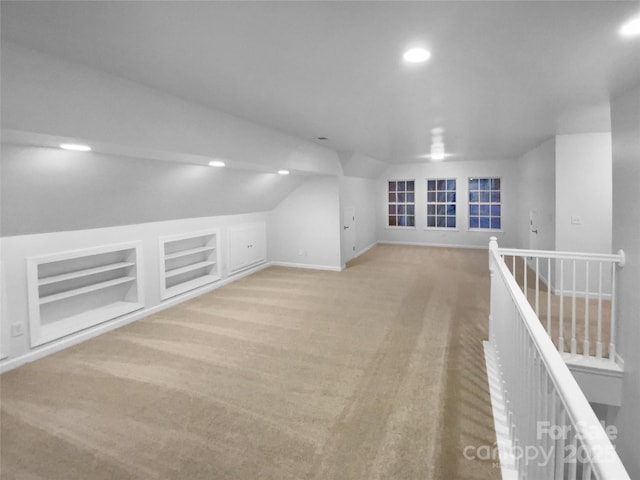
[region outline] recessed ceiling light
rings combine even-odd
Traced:
[[[226,164],[222,161],[219,160],[209,161],[209,166],[216,167],[224,167],[225,165]]]
[[[75,144],[59,144],[60,148],[67,150],[77,151],[81,151],[85,152],[87,151],[91,151],[91,147],[87,145]]]
[[[322,140],[320,141],[328,140],[328,137],[323,136],[319,136],[318,138],[317,136],[317,140]]]
[[[626,37],[636,36],[640,35],[640,17],[636,17],[622,25],[619,30],[619,35]]]
[[[423,48],[413,48],[406,51],[403,55],[404,60],[408,62],[415,63],[419,63],[427,61],[431,56],[430,52]]]
[[[289,170],[280,170],[279,169],[278,174],[283,175],[289,175]]]

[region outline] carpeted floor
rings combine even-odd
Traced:
[[[354,261],[341,273],[271,267],[232,284],[1,376],[0,478],[4,479],[183,479],[246,480],[273,479],[362,480],[499,479],[500,472],[493,460],[470,460],[479,446],[493,446],[495,439],[482,346],[487,334],[489,282],[486,251],[379,245]]]

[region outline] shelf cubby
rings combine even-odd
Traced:
[[[214,282],[220,280],[219,261],[220,252],[219,247],[220,234],[217,229],[185,234],[161,237],[159,246],[160,256],[160,280],[161,298],[164,300]]]
[[[29,302],[30,341],[32,348],[116,318],[131,313],[144,307],[141,269],[141,242],[104,246],[88,249],[27,258],[27,267]]]

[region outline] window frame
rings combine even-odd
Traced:
[[[416,229],[416,182],[414,178],[407,178],[397,179],[393,178],[386,181],[386,228],[391,229]],[[390,193],[398,193],[398,190],[390,191],[390,182],[395,182],[397,187],[397,183],[402,182],[413,182],[413,190],[404,189],[404,193],[413,193],[413,201],[411,202],[406,200],[402,202],[398,202],[397,197],[395,202],[390,202]],[[402,216],[409,217],[413,217],[413,225],[397,225],[397,219]],[[396,219],[396,225],[390,225],[389,219],[393,215]],[[406,213],[406,206],[413,206],[413,214]],[[405,213],[398,213],[398,206],[405,206]],[[396,207],[396,213],[390,213],[390,208],[392,205]]]
[[[474,176],[467,178],[467,193],[468,221],[467,223],[468,231],[475,232],[503,232],[503,192],[502,176]],[[485,217],[489,219],[489,227],[480,227],[480,219]],[[489,180],[489,190],[483,190],[480,184],[482,180]],[[472,216],[478,218],[478,227],[472,227],[471,225]],[[492,227],[492,218],[499,218],[499,227]],[[488,214],[480,214],[481,205],[488,207]],[[481,200],[481,192],[488,192],[488,201]],[[471,184],[472,180],[478,180],[478,189],[472,189]],[[471,202],[472,192],[478,192],[478,200]],[[478,207],[478,215],[472,214],[472,205]],[[499,215],[494,216],[493,207],[499,207]],[[494,193],[499,193],[499,200],[494,200]],[[496,179],[498,182],[498,189],[494,188]]]
[[[458,177],[450,177],[434,178],[428,177],[425,182],[426,192],[425,207],[426,205],[425,225],[424,229],[431,231],[437,230],[446,231],[459,231],[459,221],[458,194]],[[443,217],[446,224],[448,218],[454,218],[455,226],[438,226],[438,217]],[[435,181],[435,190],[429,190],[429,181]],[[454,213],[452,216],[447,209],[449,205],[454,205]],[[438,214],[438,206],[444,206],[445,210],[443,214]],[[442,181],[446,182],[444,191],[439,189],[439,184]],[[435,226],[429,226],[429,217],[434,217]],[[444,193],[445,197],[443,201],[438,200],[438,193]],[[454,190],[449,190],[449,181],[454,181]],[[435,200],[429,201],[429,193],[435,193]],[[429,211],[432,204],[434,207],[434,213],[430,216]],[[454,199],[450,201],[449,193],[454,193]]]

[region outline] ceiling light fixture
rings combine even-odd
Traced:
[[[423,48],[413,48],[406,51],[403,55],[404,60],[411,63],[421,63],[427,61],[431,56],[430,52]]]
[[[328,140],[328,137],[323,136],[319,136],[318,138],[317,136],[317,140],[319,140],[323,141]]]
[[[87,152],[92,150],[90,146],[86,145],[76,144],[60,144],[59,147],[66,150],[77,151]]]
[[[620,27],[619,32],[620,36],[629,37],[636,36],[640,35],[640,17],[637,17],[625,23]]]
[[[223,167],[225,166],[225,162],[219,160],[209,161],[209,166],[216,167]]]
[[[283,175],[289,175],[289,170],[280,170],[279,169],[278,174]]]

